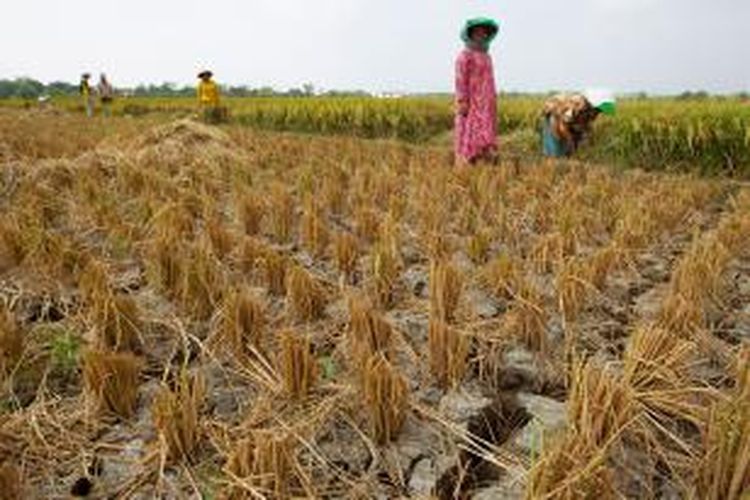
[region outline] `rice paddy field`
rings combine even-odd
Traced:
[[[501,163],[456,170],[448,143],[450,105],[432,100],[373,102],[267,101],[232,108],[232,122],[216,126],[191,118],[187,102],[143,101],[140,113],[120,102],[113,119],[89,119],[67,109],[0,109],[0,498],[213,498],[662,499],[747,500],[750,487],[750,189],[742,180],[750,157],[750,112],[736,103],[627,104],[617,121],[602,124],[578,161],[543,161],[535,151],[535,104],[517,101],[502,112]]]
[[[663,171],[678,171],[746,178],[750,175],[750,100],[730,97],[699,99],[656,98],[620,100],[616,117],[601,119],[582,154],[584,160],[613,165]],[[232,123],[268,130],[373,138],[388,138],[420,144],[445,142],[453,125],[452,99],[444,96],[379,99],[366,97],[250,98],[225,98],[223,103],[229,110]],[[538,151],[539,114],[544,97],[499,96],[498,125],[507,147],[526,158]],[[158,115],[191,116],[195,109],[194,98],[129,98],[116,99],[113,110],[116,115],[138,117]],[[82,113],[84,108],[78,99],[60,97],[52,100],[57,108]],[[29,102],[4,101],[3,106],[29,107]]]

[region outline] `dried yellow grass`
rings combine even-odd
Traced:
[[[510,337],[518,340],[529,349],[536,352],[547,352],[548,348],[547,335],[547,318],[544,308],[543,298],[540,293],[531,286],[523,285],[503,320],[503,329]]]
[[[180,242],[176,239],[164,237],[153,242],[150,250],[149,267],[152,281],[156,284],[158,289],[168,297],[173,299],[179,296],[187,265],[185,257],[185,244]]]
[[[591,229],[587,223],[586,217],[587,213],[585,209],[571,202],[559,210],[557,215],[556,228],[560,235],[564,257],[569,257],[576,256],[582,246],[589,238],[589,232]]]
[[[129,353],[113,353],[94,351],[87,351],[83,358],[83,378],[86,395],[91,409],[96,412],[113,414],[126,419],[131,417],[134,413],[138,397],[139,379],[142,363],[139,358]]]
[[[371,303],[366,297],[356,294],[349,297],[348,301],[349,317],[349,339],[353,365],[361,370],[367,360],[374,354],[381,353],[388,359],[391,352],[393,331],[389,323],[376,311]]]
[[[238,264],[243,273],[247,274],[251,274],[258,268],[264,254],[264,248],[262,244],[252,237],[245,237],[242,240],[238,250]]]
[[[738,398],[744,400],[750,400],[750,346],[745,345],[737,352],[733,374],[736,381],[735,390]]]
[[[380,215],[375,209],[365,206],[356,210],[354,216],[354,223],[357,236],[364,241],[371,243],[377,240],[380,232]]]
[[[295,399],[300,399],[308,395],[315,386],[318,373],[318,366],[312,351],[312,345],[309,338],[288,329],[280,334],[280,352],[278,361],[279,371],[282,376],[283,386],[287,395]]]
[[[571,259],[561,264],[556,274],[556,284],[558,304],[559,309],[564,318],[568,322],[575,321],[586,304],[588,290],[591,285],[586,280],[586,271],[582,262],[576,259]]]
[[[714,232],[696,239],[692,246],[680,261],[672,276],[671,288],[673,294],[678,294],[701,305],[705,299],[719,299],[722,276],[722,272],[726,267],[731,255],[727,249],[718,239]]]
[[[615,225],[613,237],[613,241],[618,247],[631,250],[642,248],[651,240],[658,229],[657,223],[651,216],[646,208],[638,204],[630,203],[623,208],[623,213],[620,217]]]
[[[748,213],[748,206],[744,206],[741,200],[741,196],[734,199],[732,203],[733,212],[727,217],[721,220],[716,230],[718,242],[732,255],[738,256],[747,255],[748,249],[750,245],[750,216]]]
[[[334,255],[337,268],[344,276],[351,277],[356,270],[357,262],[359,255],[359,245],[355,236],[347,232],[338,232],[334,238]]]
[[[206,392],[204,379],[201,374],[190,376],[184,371],[179,376],[173,390],[164,387],[156,394],[152,408],[152,416],[155,427],[159,433],[161,441],[166,447],[167,457],[173,461],[184,460],[190,462],[202,436],[202,431],[200,423],[200,414]]]
[[[395,300],[395,286],[399,271],[399,264],[397,258],[390,246],[382,243],[375,244],[371,258],[371,274],[373,293],[376,302],[378,306],[384,309],[392,306]]]
[[[651,325],[638,328],[631,336],[623,356],[623,379],[630,385],[634,387],[647,387],[655,385],[662,385],[677,386],[690,378],[690,370],[693,357],[696,353],[696,347],[694,343],[683,339],[666,329]]]
[[[441,387],[455,387],[461,383],[465,374],[467,366],[469,343],[467,336],[457,329],[450,327],[445,321],[438,317],[431,317],[429,325],[428,337],[429,359],[431,372]]]
[[[265,215],[265,204],[259,196],[253,193],[248,192],[239,195],[236,204],[236,208],[241,226],[247,236],[255,236],[260,233],[262,226],[263,219]]]
[[[569,426],[566,434],[552,446],[545,448],[530,472],[527,493],[528,499],[559,499],[572,500],[580,498],[600,498],[611,499],[618,498],[613,486],[614,471],[608,467],[608,454],[636,415],[636,409],[627,387],[622,384],[611,366],[600,366],[593,362],[574,361],[571,379],[571,390],[567,408]]]
[[[686,337],[690,336],[702,328],[705,323],[705,311],[700,304],[680,294],[670,293],[665,299],[660,310],[658,318],[658,324],[662,327],[676,334]]]
[[[550,446],[546,447],[538,461],[534,464],[530,472],[525,495],[526,500],[577,500],[583,498],[590,499],[613,500],[620,497],[614,488],[615,471],[608,466],[607,448],[597,449],[591,447],[574,433],[569,433]]]
[[[88,303],[94,307],[99,306],[101,300],[108,300],[111,294],[108,278],[108,271],[104,263],[98,260],[92,259],[86,266],[81,273],[78,282],[79,288],[83,297]]]
[[[455,317],[455,313],[458,307],[463,286],[463,280],[457,268],[449,262],[445,261],[432,261],[430,269],[430,302],[431,314],[446,322],[452,322]]]
[[[248,438],[240,440],[228,459],[226,468],[230,475],[242,482],[243,486],[234,485],[227,489],[227,497],[231,499],[238,498],[251,498],[259,494],[265,497],[282,498],[288,497],[290,481],[294,475],[295,453],[295,438],[283,429],[254,430]],[[248,487],[253,489],[252,494]]]
[[[326,294],[322,285],[305,270],[295,265],[288,273],[286,287],[288,304],[292,312],[299,320],[306,321],[310,321],[322,318],[325,312],[326,298]]]
[[[24,232],[15,218],[7,216],[0,223],[0,270],[8,269],[21,263],[27,254],[28,250],[25,244]]]
[[[20,470],[16,465],[9,463],[0,464],[0,500],[19,500],[25,498],[24,493],[24,489],[23,478]]]
[[[305,397],[315,384],[316,359],[310,342],[265,337],[260,303],[243,287],[227,288],[227,283],[266,283],[271,293],[269,317],[275,328],[312,311],[306,277],[294,285],[295,233],[299,227],[300,243],[317,257],[325,255],[325,208],[338,229],[355,228],[374,244],[364,272],[372,303],[351,304],[346,359],[356,366],[356,380],[371,388],[362,413],[381,443],[393,439],[408,394],[399,388],[394,341],[398,337],[380,311],[396,303],[401,249],[411,265],[428,256],[440,265],[452,256],[451,244],[462,243],[475,264],[485,264],[491,237],[520,260],[480,279],[511,307],[502,325],[488,319],[469,325],[483,344],[480,359],[503,358],[509,334],[533,349],[555,355],[546,362],[561,368],[557,350],[546,348],[547,293],[534,293],[529,284],[546,286],[552,276],[533,276],[533,264],[540,273],[557,272],[562,309],[568,320],[580,316],[582,328],[599,317],[589,315],[582,282],[608,294],[607,275],[661,236],[679,244],[685,225],[714,221],[704,206],[724,198],[709,194],[692,179],[629,172],[619,176],[554,161],[510,175],[508,169],[424,170],[439,163],[442,152],[334,139],[322,141],[233,131],[251,161],[233,164],[212,156],[215,150],[211,131],[198,131],[194,142],[172,137],[170,147],[152,144],[157,153],[116,159],[83,158],[50,165],[14,160],[0,169],[0,185],[11,188],[7,214],[0,218],[0,272],[21,262],[20,277],[28,270],[72,286],[80,277],[84,315],[97,310],[99,315],[69,318],[97,331],[96,351],[135,351],[140,311],[122,303],[106,281],[116,273],[103,264],[105,258],[124,262],[144,256],[152,274],[137,304],[156,308],[155,355],[164,355],[162,330],[201,336],[212,327],[229,350],[249,357],[260,347],[278,347],[278,365],[255,359],[238,368],[266,393]],[[679,266],[659,324],[634,332],[616,369],[574,366],[570,378],[571,428],[533,470],[529,498],[615,497],[620,473],[619,447],[636,447],[647,454],[647,480],[668,480],[661,467],[665,462],[672,480],[685,483],[684,469],[664,461],[677,443],[664,440],[674,430],[673,442],[699,429],[704,450],[690,434],[679,460],[695,459],[696,498],[731,498],[748,487],[739,480],[747,475],[742,423],[749,419],[736,403],[750,398],[746,372],[724,373],[725,366],[711,366],[746,389],[717,396],[696,378],[703,366],[692,365],[709,319],[718,312],[724,289],[720,277],[729,260],[747,251],[747,223],[739,215],[750,206],[746,195],[732,217],[723,217],[713,237],[707,233],[702,249],[688,252]],[[225,477],[241,496],[285,498],[300,495],[303,469],[309,468],[315,484],[305,496],[347,496],[362,488],[363,498],[379,488],[356,463],[348,473],[324,463],[330,458],[314,438],[296,463],[294,441],[302,439],[280,422],[299,419],[321,438],[322,414],[350,417],[337,411],[348,390],[345,373],[302,404],[252,401],[252,425],[210,427],[219,448],[235,448]],[[28,484],[41,484],[53,469],[68,477],[76,460],[67,446],[77,431],[64,432],[69,399],[63,395],[10,412],[10,421],[32,418],[35,438],[23,450]],[[467,337],[449,325],[460,301],[445,278],[433,296],[428,343],[429,368],[443,386],[457,385],[465,374]],[[178,428],[194,429],[177,416],[179,404],[164,404],[161,433],[169,457],[198,458]],[[350,284],[358,284],[359,239],[348,232],[334,239],[335,263]],[[86,400],[104,407],[122,392],[104,367],[95,377],[85,372]],[[18,334],[5,335],[0,325],[0,364],[13,370],[19,359],[37,360],[35,345],[17,347]],[[19,313],[38,295],[33,279],[3,288],[0,302],[20,300]],[[337,314],[315,334],[327,346],[344,319]],[[296,225],[296,198],[319,193],[320,207],[308,200]],[[578,249],[586,252],[577,269],[566,269],[565,261]],[[185,468],[174,486],[185,492],[194,472]],[[218,310],[217,323],[191,324],[196,308],[205,319]],[[425,302],[404,296],[404,311],[413,312]],[[285,246],[272,250],[260,240],[263,232]],[[236,184],[252,185],[252,191],[239,189],[232,211],[230,193]],[[230,230],[218,215],[233,212],[238,221]],[[55,392],[58,374],[51,370],[48,388]],[[169,394],[175,402],[184,393],[177,384]],[[114,236],[127,241],[115,255]],[[215,453],[207,447],[206,464],[215,463]],[[234,230],[243,236],[236,247],[230,239]],[[282,312],[280,296],[288,295],[289,308]],[[104,380],[98,390],[89,379]],[[174,304],[164,304],[154,289]],[[0,455],[7,449],[0,435]],[[615,240],[597,248],[610,235]]]
[[[710,500],[745,500],[750,492],[750,348],[746,347],[739,351],[737,358],[736,385],[733,391],[725,398],[711,407],[703,437],[704,454],[695,466],[696,488],[695,498]]]
[[[566,255],[565,250],[565,243],[559,233],[549,233],[539,237],[533,245],[529,257],[535,270],[540,273],[544,273],[551,272],[555,265],[563,261]]]
[[[0,306],[0,381],[4,381],[5,377],[12,372],[20,360],[23,353],[24,345],[24,336],[19,324],[16,321],[12,313],[4,307]]]
[[[229,230],[218,215],[213,215],[206,222],[205,230],[208,236],[213,251],[218,258],[223,260],[230,254],[235,245],[235,237]]]
[[[266,330],[266,320],[264,308],[259,299],[246,287],[236,287],[227,294],[223,307],[221,338],[223,344],[237,359],[244,361],[249,357],[253,357],[262,352]]]
[[[622,267],[624,263],[625,256],[622,250],[614,244],[612,243],[596,251],[588,260],[584,274],[585,280],[601,291],[605,286],[608,275],[613,271]]]
[[[267,250],[261,259],[261,263],[265,278],[266,287],[271,295],[283,295],[286,293],[287,273],[287,269],[289,265],[287,257],[273,250]]]
[[[124,352],[139,352],[143,346],[142,327],[138,305],[132,297],[122,294],[116,294],[106,298],[93,310],[93,317],[96,328],[97,349]]]
[[[153,226],[153,230],[157,239],[164,239],[168,240],[185,238],[191,236],[195,227],[195,220],[197,216],[201,211],[203,207],[195,207],[191,208],[187,202],[183,203],[175,203],[166,204],[154,217],[152,222]]]
[[[710,303],[720,303],[724,272],[731,257],[730,251],[718,240],[715,232],[695,238],[691,247],[678,263],[672,277],[669,294],[665,300],[659,315],[659,322],[663,327],[683,336],[691,336],[704,327],[707,309]]]
[[[480,278],[481,283],[489,289],[496,297],[504,299],[512,299],[520,290],[524,282],[523,277],[525,273],[522,262],[513,258],[507,254],[501,254],[491,261],[482,271]]]
[[[432,231],[424,234],[422,238],[422,243],[427,251],[427,256],[432,260],[448,260],[453,252],[453,244],[449,235],[442,230],[436,231]]]
[[[476,265],[481,265],[487,262],[487,260],[491,243],[491,236],[488,230],[477,230],[474,234],[470,236],[467,246],[467,253],[472,262]]]
[[[375,354],[366,362],[363,379],[364,387],[364,401],[369,413],[373,437],[377,443],[384,444],[395,440],[398,436],[405,420],[408,408],[408,389],[405,380],[395,367],[390,364],[382,354]]]
[[[337,176],[328,176],[323,180],[323,184],[321,190],[321,197],[325,208],[333,215],[343,215],[347,208],[346,204],[347,182],[345,176],[339,175]]]
[[[295,202],[293,196],[283,184],[276,184],[271,187],[269,205],[268,209],[271,226],[271,232],[273,236],[278,243],[286,243],[290,240],[294,226],[295,208]]]
[[[388,200],[388,212],[390,217],[395,221],[402,221],[407,213],[408,203],[407,197],[402,192],[397,192],[395,193],[391,193]]]
[[[329,244],[330,236],[325,220],[321,213],[321,211],[314,199],[310,198],[305,204],[305,208],[302,217],[301,226],[301,238],[303,246],[314,256],[319,257],[325,254]]]
[[[378,240],[381,244],[389,246],[393,255],[399,255],[399,252],[402,245],[402,229],[399,221],[389,214],[386,214],[379,230]]]
[[[635,411],[632,395],[628,386],[624,385],[615,372],[614,367],[609,365],[600,366],[594,361],[583,362],[579,361],[573,366],[570,395],[568,401],[568,416],[571,427],[580,437],[593,445],[599,446],[603,445],[623,430],[626,425],[633,419]]]
[[[623,357],[622,385],[626,387],[638,409],[638,417],[632,432],[640,440],[671,469],[676,477],[683,476],[687,473],[686,467],[696,452],[693,445],[673,430],[679,426],[703,429],[708,417],[708,409],[717,396],[715,391],[706,386],[703,381],[693,379],[693,370],[699,350],[695,342],[687,340],[671,331],[653,325],[638,328],[631,337]]]
[[[225,277],[220,264],[207,241],[200,241],[191,251],[182,274],[182,283],[180,284],[178,300],[184,311],[194,318],[200,320],[206,320],[210,318],[222,300],[225,286]]]

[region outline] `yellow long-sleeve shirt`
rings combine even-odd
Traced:
[[[198,100],[201,106],[218,106],[219,102],[219,92],[217,84],[210,80],[208,81],[201,81],[198,86],[197,93]]]

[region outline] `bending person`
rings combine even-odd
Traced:
[[[542,114],[542,141],[544,155],[550,157],[570,157],[577,151],[581,143],[590,133],[592,124],[601,113],[612,115],[615,111],[615,100],[609,92],[590,91],[585,94],[564,94],[553,96],[545,102]]]

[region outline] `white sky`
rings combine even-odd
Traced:
[[[201,0],[0,0],[0,79],[26,75],[45,81],[60,80],[76,82],[81,71],[106,72],[117,85],[170,82],[193,83],[198,68],[213,68],[220,83],[286,88],[310,82],[320,88],[417,91],[451,91],[454,58],[461,45],[457,34],[466,16],[488,15],[501,20],[501,33],[492,50],[501,89],[531,91],[604,86],[620,91],[676,92],[688,89],[730,92],[750,89],[750,0]]]

